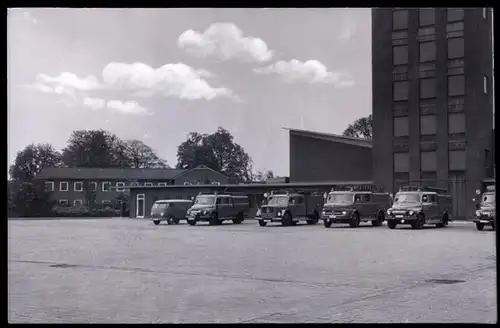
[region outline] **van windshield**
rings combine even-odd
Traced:
[[[215,196],[198,196],[195,201],[195,204],[204,205],[211,205],[215,204]]]
[[[328,196],[327,203],[352,203],[353,201],[353,195],[352,193],[348,193],[342,194],[337,193],[333,194],[329,194]]]
[[[166,207],[167,209],[168,204],[166,203],[154,203],[153,207],[152,208],[153,212],[156,212],[164,210]]]
[[[267,205],[276,206],[287,206],[289,201],[289,198],[290,197],[282,195],[284,196],[273,196],[269,198],[268,203]]]
[[[399,193],[395,195],[394,204],[401,203],[420,203],[420,194],[412,193]]]

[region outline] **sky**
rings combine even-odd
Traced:
[[[139,139],[149,145],[173,167],[176,163],[177,148],[190,132],[211,133],[221,126],[229,131],[254,161],[253,171],[273,170],[279,176],[289,176],[289,136],[284,127],[339,134],[356,119],[371,114],[371,9],[354,8],[284,9],[223,9],[219,8],[199,9],[46,9],[21,8],[8,10],[8,160],[11,165],[17,152],[30,143],[51,143],[58,151],[64,147],[72,131],[79,129],[103,129],[114,133],[122,139]]]

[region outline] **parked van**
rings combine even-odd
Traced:
[[[180,220],[185,220],[187,215],[187,210],[192,206],[193,202],[191,200],[171,199],[166,200],[157,200],[153,205],[151,211],[151,217],[154,224],[157,225],[162,221],[167,221],[168,224],[178,224]]]

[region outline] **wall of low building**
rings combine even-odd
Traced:
[[[370,148],[312,138],[290,134],[290,182],[343,181],[361,181],[372,180],[372,149]]]
[[[213,182],[218,182],[221,184],[228,184],[228,178],[223,175],[209,169],[194,169],[181,175],[175,179],[175,185],[182,185],[186,182],[191,182],[189,183],[195,184],[199,182],[201,184],[209,184]]]

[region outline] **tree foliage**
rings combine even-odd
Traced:
[[[188,134],[187,140],[178,146],[177,159],[178,159],[177,168],[184,169],[189,169],[194,168],[200,165],[204,165],[214,170],[224,174],[237,182],[250,181],[252,176],[251,173],[251,167],[252,161],[250,157],[241,146],[234,142],[233,136],[226,130],[219,126],[217,131],[211,134],[201,134],[196,132]]]
[[[125,155],[129,161],[129,166],[133,168],[167,168],[168,166],[165,160],[158,157],[153,149],[140,140],[129,140],[125,142]]]
[[[268,170],[264,172],[260,171],[257,171],[253,176],[253,181],[261,182],[265,182],[269,179],[277,178],[272,170]]]
[[[9,167],[9,173],[12,179],[18,182],[31,182],[38,173],[45,167],[58,167],[62,166],[61,154],[54,149],[50,144],[30,144],[17,153],[14,163]]]
[[[14,211],[17,216],[29,217],[32,216],[46,216],[50,215],[54,202],[50,200],[50,193],[44,191],[44,183],[35,181],[33,182],[17,182],[17,181],[10,185],[9,196],[9,210],[11,211],[10,216]]]
[[[360,118],[355,121],[347,127],[343,133],[344,136],[361,138],[372,140],[372,115],[370,114],[369,116]]]

